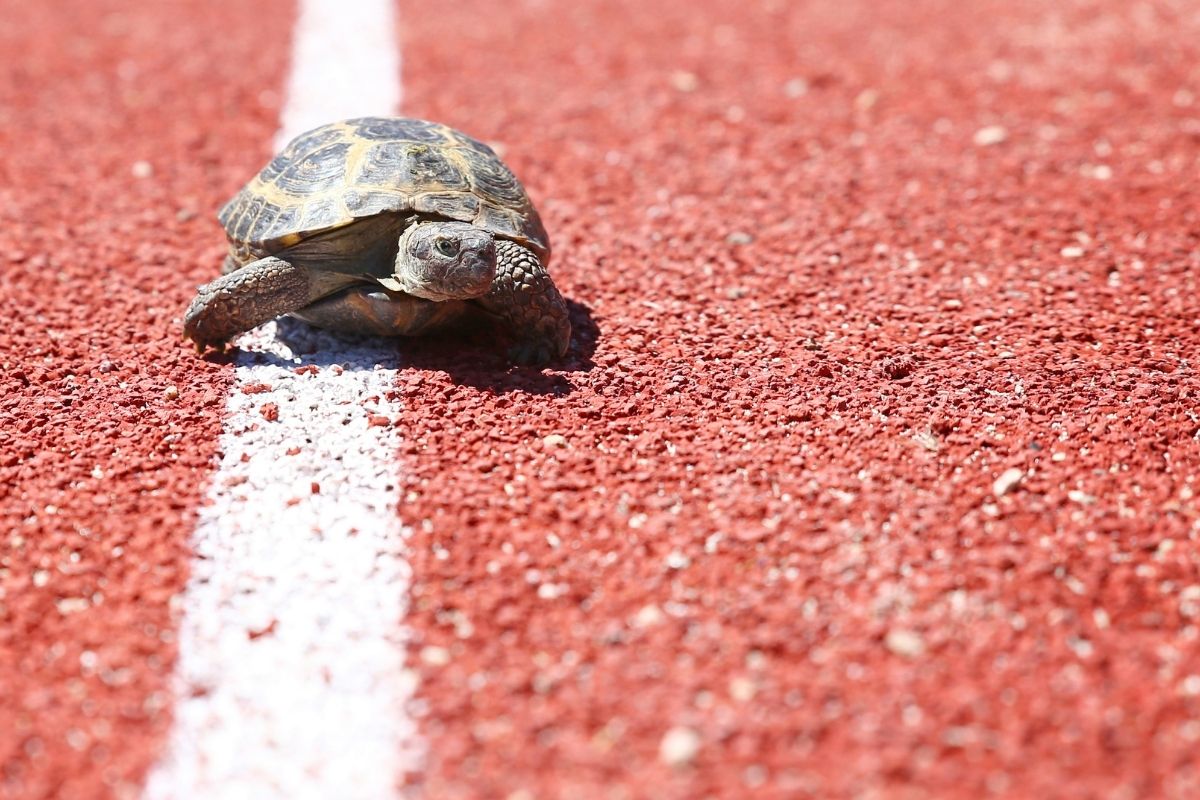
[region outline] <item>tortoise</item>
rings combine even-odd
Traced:
[[[184,331],[202,353],[209,345],[221,349],[229,338],[286,313],[333,331],[382,335],[419,335],[443,330],[480,311],[500,322],[513,335],[509,358],[523,364],[543,363],[566,354],[571,330],[565,303],[546,270],[552,252],[544,226],[523,187],[490,147],[452,128],[425,120],[391,117],[364,117],[327,124],[297,136],[222,208],[218,214],[231,246],[220,277],[201,287],[184,316]]]

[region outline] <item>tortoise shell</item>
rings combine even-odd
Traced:
[[[547,265],[551,249],[546,231],[526,192],[509,169],[488,146],[447,126],[418,119],[366,117],[327,124],[296,137],[217,214],[236,252],[254,258],[280,253],[306,240],[382,214],[413,213],[469,223],[533,249]]]

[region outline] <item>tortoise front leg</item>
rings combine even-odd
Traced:
[[[500,317],[517,339],[508,354],[518,364],[541,364],[565,354],[569,346],[571,330],[566,303],[535,253],[517,243],[505,240],[496,240],[496,275],[488,293],[477,300],[485,309]]]
[[[195,342],[199,351],[210,345],[220,350],[228,339],[284,314],[294,311],[351,284],[358,282],[357,278],[343,274],[304,269],[277,257],[266,257],[250,263],[201,287],[184,315],[184,335]]]

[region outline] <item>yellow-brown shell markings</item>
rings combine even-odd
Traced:
[[[439,123],[402,118],[362,118],[328,124],[303,134],[292,141],[221,210],[219,218],[236,250],[260,256],[279,251],[315,234],[381,213],[413,211],[476,224],[501,237],[516,240],[538,251],[545,264],[550,259],[548,238],[537,213],[519,181],[488,146]]]

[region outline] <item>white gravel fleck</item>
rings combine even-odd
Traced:
[[[913,440],[924,449],[933,452],[937,452],[940,447],[937,437],[930,430],[920,430],[914,432],[912,435]]]
[[[888,631],[885,640],[885,644],[889,651],[897,655],[908,658],[915,658],[924,654],[926,647],[922,636],[916,631],[898,628]]]
[[[666,616],[657,605],[651,604],[647,604],[640,609],[634,616],[630,623],[636,628],[643,629],[654,627],[661,624],[666,620]]]
[[[872,88],[866,88],[858,93],[855,99],[854,104],[856,108],[861,111],[869,111],[877,104],[881,96],[879,90]]]
[[[1076,245],[1062,247],[1059,254],[1065,258],[1080,258],[1086,253],[1083,247]]]
[[[730,696],[735,700],[742,702],[748,702],[754,698],[757,692],[757,685],[753,680],[743,676],[738,676],[731,679],[729,687]]]
[[[1000,125],[990,125],[977,130],[972,139],[976,145],[981,147],[997,145],[1007,140],[1008,136],[1008,132],[1006,128]]]
[[[422,648],[419,654],[421,661],[431,666],[439,667],[444,666],[450,663],[451,657],[449,650],[443,647],[437,646],[427,646]]]
[[[1179,611],[1180,615],[1188,619],[1194,619],[1200,616],[1200,586],[1194,585],[1189,585],[1180,592],[1179,601]]]
[[[1068,637],[1067,643],[1078,658],[1085,659],[1090,658],[1094,652],[1094,647],[1091,642],[1085,639],[1076,637]]]
[[[473,625],[467,616],[461,612],[457,612],[453,620],[455,635],[459,638],[465,639],[470,638],[474,635],[475,630]]]
[[[682,726],[676,726],[668,730],[661,739],[659,751],[660,760],[669,766],[676,767],[683,767],[692,763],[698,755],[701,745],[701,737],[693,728]]]
[[[1024,477],[1024,471],[1016,467],[1005,470],[994,482],[992,488],[993,495],[998,498],[1003,496],[1019,485]]]
[[[68,597],[56,600],[56,607],[60,614],[67,615],[81,612],[87,610],[90,605],[88,599],[81,597]]]
[[[1081,505],[1091,505],[1096,502],[1096,498],[1088,493],[1078,490],[1071,490],[1066,494],[1070,500]]]
[[[1078,596],[1084,596],[1088,594],[1088,589],[1086,584],[1077,577],[1070,575],[1065,575],[1062,580],[1067,589]]]
[[[690,557],[679,551],[673,551],[666,557],[666,563],[667,567],[673,570],[679,570],[687,568],[691,563]]]
[[[675,70],[670,77],[670,81],[672,85],[676,90],[687,93],[694,92],[699,86],[699,79],[694,73],[683,70]]]
[[[786,97],[793,98],[798,98],[808,93],[809,89],[809,84],[804,78],[793,78],[784,83],[783,90]]]

